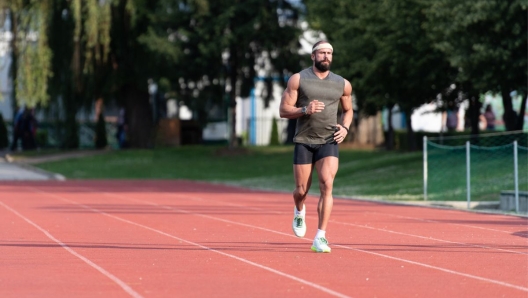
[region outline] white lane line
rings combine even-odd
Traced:
[[[458,242],[429,237],[412,234],[404,233],[386,229],[373,227],[369,226],[343,222],[336,221],[331,219],[330,222],[345,225],[368,229],[385,232],[394,234],[401,235],[434,241],[460,245],[464,246],[480,248],[500,251],[517,254],[528,255],[528,253],[522,252],[487,246],[467,243],[462,242]]]
[[[175,239],[200,248],[226,256],[256,267],[296,281],[319,290],[336,297],[350,298],[350,296],[340,293],[320,285],[283,272],[277,270],[248,260],[243,258],[214,249],[173,235],[123,218],[109,214],[105,212],[71,200],[65,198],[54,194],[44,192],[37,189],[37,191],[59,199],[66,202],[80,206],[88,210],[123,222],[132,225]]]
[[[488,228],[465,224],[454,223],[444,222],[437,220],[426,219],[413,217],[399,215],[383,213],[381,212],[376,212],[368,211],[365,213],[370,213],[384,215],[399,218],[409,219],[419,221],[435,223],[439,223],[467,227],[485,230],[509,234],[513,233],[511,231],[507,231]],[[524,228],[527,226],[519,225],[518,224],[518,228]],[[517,225],[514,226],[517,227]]]
[[[375,255],[382,257],[391,259],[407,263],[424,267],[441,271],[448,273],[462,276],[475,279],[486,282],[492,283],[511,288],[523,291],[528,292],[528,288],[507,283],[478,276],[473,275],[451,270],[444,268],[426,264],[409,260],[382,254],[374,252],[350,247],[336,244],[336,246],[346,249],[353,250]]]
[[[478,280],[503,286],[523,291],[528,292],[528,288],[496,280],[486,278],[474,275],[456,271],[423,263],[413,261],[370,251],[347,246],[334,244],[335,246],[350,250],[361,252],[377,256],[411,264],[452,274],[466,277]],[[237,222],[216,217],[193,212],[168,206],[162,205],[148,201],[134,199],[112,194],[104,193],[102,194],[122,199],[136,202],[145,203],[165,209],[173,210],[181,213],[194,215],[223,222],[257,229],[299,239],[296,236],[277,231],[248,224]],[[300,238],[300,239],[312,242],[311,240],[304,238]]]
[[[0,201],[0,205],[7,209],[43,233],[50,239],[58,244],[67,251],[87,264],[92,267],[117,284],[126,292],[133,297],[139,298],[143,297],[124,282],[98,265],[91,261],[87,258],[78,253],[56,238],[43,228],[38,225],[26,217],[10,207]]]
[[[366,225],[342,222],[334,220],[330,220],[330,222],[345,225],[374,230],[411,237],[433,241],[441,242],[460,245],[469,247],[473,247],[500,251],[517,254],[528,255],[528,253],[523,252],[519,251],[510,250],[494,247],[468,243],[452,241],[412,234],[390,230],[386,229],[378,228]],[[194,197],[183,195],[172,194],[172,196],[176,196],[181,198],[199,201],[204,201],[216,203],[220,203],[223,205],[229,205],[250,210],[265,211],[268,213],[278,214],[282,214],[282,212],[271,210],[266,210],[261,208],[255,207],[250,208],[244,205],[235,204],[222,201],[217,201],[205,200],[199,197]],[[316,219],[316,217],[312,216],[307,216],[307,217]],[[104,193],[107,195],[114,196],[113,194]]]
[[[439,221],[432,220],[413,217],[410,217],[393,214],[378,212],[370,211],[366,211],[363,213],[371,213],[390,216],[400,218],[412,219],[414,220],[428,222],[436,223],[440,223],[465,227],[485,230],[503,233],[511,234],[511,231],[507,231],[476,226],[467,224],[451,223],[446,223]],[[387,204],[379,203],[374,201],[372,202],[370,201],[356,200],[348,198],[340,198],[338,197],[334,199],[344,203],[351,202],[365,202],[372,206],[379,205],[387,206]],[[269,202],[269,197],[264,196],[257,193],[252,196],[253,199],[258,199],[256,200]],[[459,214],[464,210],[453,210],[443,209],[442,211],[446,213]],[[429,208],[426,206],[416,205],[399,205],[395,204],[394,206],[401,207],[421,207],[431,209],[435,208]],[[499,216],[504,217],[504,215],[496,214],[486,214],[489,216]],[[234,193],[233,196],[243,196],[243,194]],[[520,228],[524,226],[519,225]],[[224,202],[222,202],[228,204],[230,203]],[[277,194],[276,192],[272,194]]]

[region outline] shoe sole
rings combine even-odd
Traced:
[[[312,245],[311,250],[317,253],[329,253],[332,251],[330,250],[319,250],[315,247],[313,246]]]

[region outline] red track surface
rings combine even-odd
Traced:
[[[333,251],[329,254],[316,254],[309,249],[316,230],[316,197],[307,200],[307,238],[294,237],[291,230],[293,206],[290,194],[262,192],[209,184],[180,181],[69,181],[60,182],[0,183],[0,297],[323,297],[528,297],[528,218],[418,207],[392,205],[352,200],[336,200],[327,235]]]

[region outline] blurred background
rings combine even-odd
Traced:
[[[349,80],[353,86],[354,123],[345,144],[353,148],[381,148],[411,151],[422,149],[422,137],[455,136],[459,134],[476,135],[485,131],[515,131],[528,129],[527,98],[527,1],[521,0],[220,0],[0,0],[0,147],[15,151],[49,148],[71,149],[86,148],[149,148],[198,144],[224,144],[229,148],[288,144],[292,142],[295,120],[280,119],[278,108],[286,82],[291,75],[311,65],[310,53],[312,44],[319,40],[328,40],[334,46],[333,71]]]

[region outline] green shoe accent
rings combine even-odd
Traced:
[[[301,217],[296,217],[296,227],[298,228],[302,228],[303,224],[303,218]]]
[[[328,246],[328,242],[324,237],[320,237],[322,238],[315,239],[313,245],[311,246],[311,250],[318,253],[329,253],[331,252],[331,248]]]

